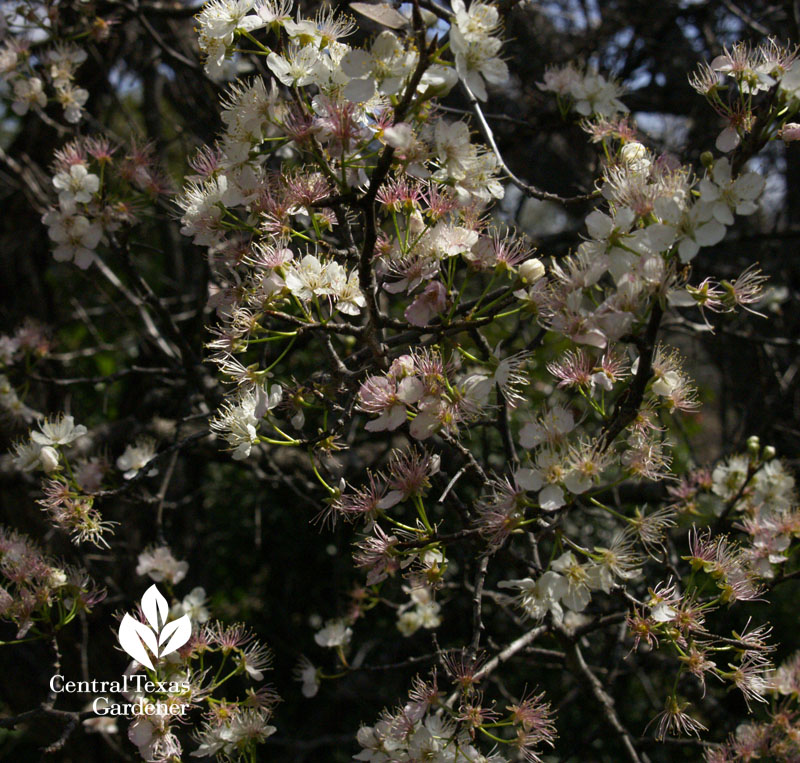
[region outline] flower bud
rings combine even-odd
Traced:
[[[620,156],[625,162],[638,160],[644,158],[647,154],[647,150],[645,146],[639,142],[635,141],[625,144],[621,149]]]
[[[43,469],[46,473],[50,473],[59,467],[59,456],[57,451],[51,446],[43,446],[39,453],[39,460]]]
[[[545,274],[545,268],[542,262],[537,258],[532,258],[522,263],[519,267],[519,275],[522,280],[532,284],[541,279]]]
[[[787,123],[780,130],[778,134],[781,139],[786,143],[800,140],[800,124],[796,123]]]
[[[760,440],[758,436],[752,435],[747,440],[747,449],[751,456],[757,456],[759,452],[760,448]]]
[[[620,161],[629,167],[634,171],[641,172],[645,171],[649,168],[651,163],[647,148],[641,143],[634,141],[625,144],[621,149],[619,155]]]
[[[765,446],[762,453],[764,461],[770,461],[776,457],[776,451],[775,447],[770,445],[771,446]]]
[[[706,151],[701,154],[700,159],[701,163],[705,168],[710,170],[713,166],[714,162],[714,158],[712,152]]]
[[[59,568],[54,567],[49,570],[47,578],[48,584],[53,588],[57,588],[66,585],[67,581],[67,576],[64,570]]]

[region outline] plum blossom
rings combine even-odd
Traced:
[[[74,164],[67,169],[56,174],[52,183],[59,192],[59,200],[62,206],[70,202],[87,203],[91,201],[92,197],[99,189],[99,177],[89,172],[84,164]]]
[[[156,582],[167,581],[174,586],[186,577],[189,566],[188,562],[176,560],[168,546],[160,546],[142,552],[138,557],[138,563],[136,569],[136,574],[142,576],[146,575]]]

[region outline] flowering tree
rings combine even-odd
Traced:
[[[642,107],[632,114],[621,79],[600,71],[605,60],[539,61],[534,87],[513,67],[507,22],[549,12],[482,3],[353,4],[347,9],[295,7],[287,0],[215,0],[199,7],[153,3],[9,5],[0,60],[9,133],[0,158],[48,244],[17,266],[12,282],[54,303],[48,327],[17,297],[13,327],[0,338],[0,399],[10,451],[4,462],[11,503],[0,532],[0,612],[6,666],[1,745],[46,750],[77,750],[81,758],[265,760],[458,761],[799,759],[797,715],[800,669],[790,600],[800,522],[791,463],[798,432],[782,410],[797,395],[796,341],[789,324],[790,270],[760,266],[754,250],[793,233],[779,218],[791,192],[778,181],[800,132],[800,71],[794,48],[736,6],[734,17],[761,41],[721,40],[684,78],[682,99],[696,98],[710,130],[679,147]],[[563,153],[563,172],[539,178],[537,151],[506,149],[502,130],[528,122],[484,109],[488,100],[505,105],[531,91]],[[723,405],[729,388],[762,390],[742,406],[762,418],[750,432]],[[746,367],[745,344],[765,347],[762,368]],[[736,380],[708,375],[728,354]],[[586,35],[605,20],[584,8]],[[93,679],[123,680],[121,687],[97,689]],[[759,381],[775,373],[780,395]]]

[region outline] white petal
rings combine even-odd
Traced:
[[[355,49],[350,51],[342,57],[340,64],[341,69],[348,77],[355,78],[361,78],[372,72],[373,59],[365,50]]]
[[[352,79],[343,90],[343,96],[351,102],[362,103],[367,101],[375,95],[375,81],[371,78],[365,78],[363,79]]]
[[[553,511],[563,506],[565,502],[563,491],[558,485],[549,485],[539,493],[539,503],[542,510],[547,511]]]
[[[740,144],[740,137],[734,127],[728,127],[723,130],[716,139],[715,145],[718,150],[724,153],[730,152]]]

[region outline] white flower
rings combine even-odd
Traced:
[[[118,457],[116,464],[117,468],[124,472],[124,479],[131,479],[152,460],[156,452],[156,442],[151,438],[144,437],[139,439],[134,445],[128,445],[122,455]],[[156,474],[157,470],[153,469],[148,472],[148,475]]]
[[[457,27],[460,33],[468,40],[480,40],[498,31],[500,24],[499,12],[495,6],[474,0],[467,10],[463,0],[452,0],[451,5]]]
[[[293,4],[293,0],[257,0],[255,6],[255,10],[262,23],[266,25],[275,24],[282,24],[292,19],[289,14]]]
[[[352,636],[352,630],[343,619],[334,619],[328,621],[325,626],[318,631],[315,635],[315,641],[319,646],[331,648],[343,647],[350,643]]]
[[[253,445],[258,442],[257,426],[261,418],[278,404],[282,398],[282,388],[277,384],[272,386],[268,393],[265,388],[258,386],[248,389],[240,389],[238,397],[223,404],[210,424],[211,429],[221,434],[232,449],[234,461],[249,457]]]
[[[331,285],[334,296],[336,300],[336,308],[342,313],[349,315],[358,315],[367,303],[360,289],[358,273],[355,268],[345,280],[344,273],[344,269],[341,267],[335,275]]]
[[[103,234],[102,226],[96,222],[92,222],[85,216],[75,213],[69,204],[66,209],[60,210],[52,209],[43,216],[43,221],[48,227],[48,235],[57,245],[53,252],[54,259],[58,261],[65,261],[74,260],[76,265],[82,269],[86,269],[94,260],[94,250],[100,242]]]
[[[329,266],[332,264],[338,266],[335,262],[325,265],[313,255],[308,254],[299,262],[292,262],[287,269],[284,278],[287,287],[295,296],[304,301],[308,301],[317,296],[329,295],[333,292],[332,283],[332,277],[336,275],[335,269]]]
[[[606,80],[603,76],[595,71],[589,71],[580,79],[575,79],[571,84],[570,93],[575,100],[575,110],[584,117],[593,114],[608,117],[612,117],[618,113],[624,113],[628,111],[627,107],[619,100],[622,90],[615,82]]]
[[[726,158],[721,158],[714,163],[710,176],[700,181],[699,187],[701,203],[709,205],[713,218],[727,226],[732,225],[734,221],[733,212],[744,216],[752,214],[757,210],[757,200],[765,186],[765,179],[757,173],[747,172],[734,179],[732,179],[730,161]]]
[[[551,564],[552,569],[562,574],[567,582],[567,589],[562,593],[561,602],[574,611],[579,612],[585,609],[591,598],[589,583],[589,566],[579,564],[573,553],[568,550]]]
[[[694,258],[701,247],[715,245],[721,241],[726,231],[725,225],[713,217],[713,209],[708,205],[701,202],[696,203],[688,209],[684,209],[672,198],[661,197],[654,202],[654,212],[661,221],[646,228],[650,245],[656,252],[664,251],[677,243],[679,256],[682,262],[687,262]]]
[[[343,91],[344,98],[358,102],[365,102],[374,96],[376,91],[384,95],[396,95],[401,89],[404,79],[412,72],[416,62],[416,54],[405,51],[397,37],[391,31],[384,31],[376,39],[369,52],[361,49],[349,50],[341,59],[340,66],[346,76],[352,78]]]
[[[89,172],[84,164],[74,164],[66,171],[59,172],[53,179],[53,186],[60,191],[59,200],[62,205],[72,201],[80,203],[87,203],[91,201],[92,195],[99,190],[99,177]]]
[[[267,65],[279,81],[286,86],[300,87],[321,82],[327,76],[328,71],[318,49],[310,45],[302,47],[291,45],[285,51],[284,55],[270,53],[267,58]]]
[[[56,89],[56,96],[58,101],[64,110],[64,119],[71,124],[75,124],[79,122],[82,116],[83,108],[89,96],[88,90],[67,84]]]
[[[53,447],[47,446],[43,446],[39,452],[39,461],[44,472],[50,473],[59,467],[59,456],[57,451]]]
[[[790,509],[795,500],[795,478],[779,460],[775,459],[763,465],[753,477],[754,487],[753,501],[762,505],[761,513],[773,514]]]
[[[396,626],[403,636],[408,637],[414,634],[422,625],[422,619],[416,608],[400,613],[397,619]]]
[[[38,468],[42,468],[42,461],[40,460],[41,446],[34,442],[21,442],[14,445],[14,454],[11,459],[14,467],[24,472],[30,472]]]
[[[549,67],[546,71],[543,78],[543,82],[536,84],[541,90],[553,92],[560,96],[569,96],[582,80],[583,74],[576,68],[574,64],[570,63],[562,67]]]
[[[47,53],[46,58],[49,65],[49,74],[55,88],[62,88],[70,83],[78,66],[86,60],[88,53],[83,49],[76,46],[56,46]]]
[[[146,700],[142,701],[149,706],[145,714],[137,717],[130,725],[128,729],[128,738],[138,747],[139,755],[146,761],[165,760],[180,758],[181,748],[179,740],[169,729],[169,717],[166,703],[155,704]],[[165,707],[166,712],[158,713],[159,706]]]
[[[516,600],[517,604],[531,617],[538,620],[543,619],[548,612],[552,613],[554,618],[559,622],[563,617],[563,610],[560,603],[561,598],[568,591],[568,584],[564,577],[557,572],[549,570],[535,581],[530,578],[515,580],[502,581],[498,583],[498,588],[515,588],[519,590]]]
[[[206,606],[207,600],[205,589],[201,587],[195,587],[181,601],[177,603],[171,608],[170,613],[173,619],[177,619],[187,614],[193,623],[203,623],[207,622],[210,616],[210,612]]]
[[[553,444],[560,442],[566,434],[572,431],[575,425],[574,418],[571,412],[562,406],[556,405],[549,408],[534,422],[528,422],[520,429],[519,436],[520,445],[528,450],[546,442]]]
[[[509,77],[509,71],[505,62],[497,56],[503,44],[498,38],[489,37],[468,39],[457,26],[452,26],[450,32],[450,43],[455,56],[456,70],[459,76],[463,80],[475,97],[484,102],[488,98],[484,81],[499,85],[505,83]]]
[[[213,0],[206,4],[196,18],[200,26],[200,35],[208,38],[222,40],[227,44],[231,44],[234,31],[239,28],[249,31],[264,25],[265,22],[255,15],[247,15],[253,8],[255,0]]]
[[[518,484],[524,489],[538,493],[538,499],[540,507],[543,511],[554,511],[564,505],[566,501],[563,490],[559,484],[563,482],[565,475],[565,471],[562,459],[558,454],[550,450],[543,450],[537,455],[534,468],[522,468],[517,470],[514,476]]]
[[[625,144],[620,151],[619,156],[620,160],[632,171],[638,173],[647,172],[652,165],[652,161],[649,152],[645,146],[638,142],[634,141]]]
[[[317,669],[305,656],[301,656],[297,666],[294,671],[294,678],[302,683],[301,691],[304,697],[309,698],[314,697],[318,692],[321,682]]]
[[[220,175],[215,178],[209,178],[201,183],[191,181],[187,184],[176,203],[185,211],[181,218],[182,225],[181,234],[193,236],[193,243],[203,246],[213,246],[221,240],[222,235],[219,224],[223,211],[221,207],[228,191],[228,181],[226,175]]]
[[[527,260],[519,265],[518,272],[520,279],[529,284],[533,284],[540,280],[545,274],[545,267],[541,260],[535,257]]]
[[[41,446],[61,446],[70,444],[87,433],[87,428],[82,425],[75,425],[73,416],[61,415],[54,419],[46,419],[39,424],[41,432],[31,431],[31,440]]]
[[[712,491],[725,501],[729,500],[738,494],[747,477],[749,468],[749,461],[747,457],[742,455],[734,455],[724,464],[718,464],[712,471]]]
[[[156,582],[167,581],[174,585],[178,583],[185,578],[189,566],[187,561],[177,561],[168,546],[162,546],[140,553],[138,559],[136,574],[142,576],[146,575]]]
[[[43,108],[47,103],[47,97],[43,90],[42,80],[37,77],[32,77],[28,78],[19,78],[14,83],[14,100],[12,104],[12,109],[14,113],[20,116],[25,115],[33,104]]]
[[[18,62],[18,53],[13,44],[8,40],[0,49],[0,75],[4,75],[9,74],[15,70]]]

